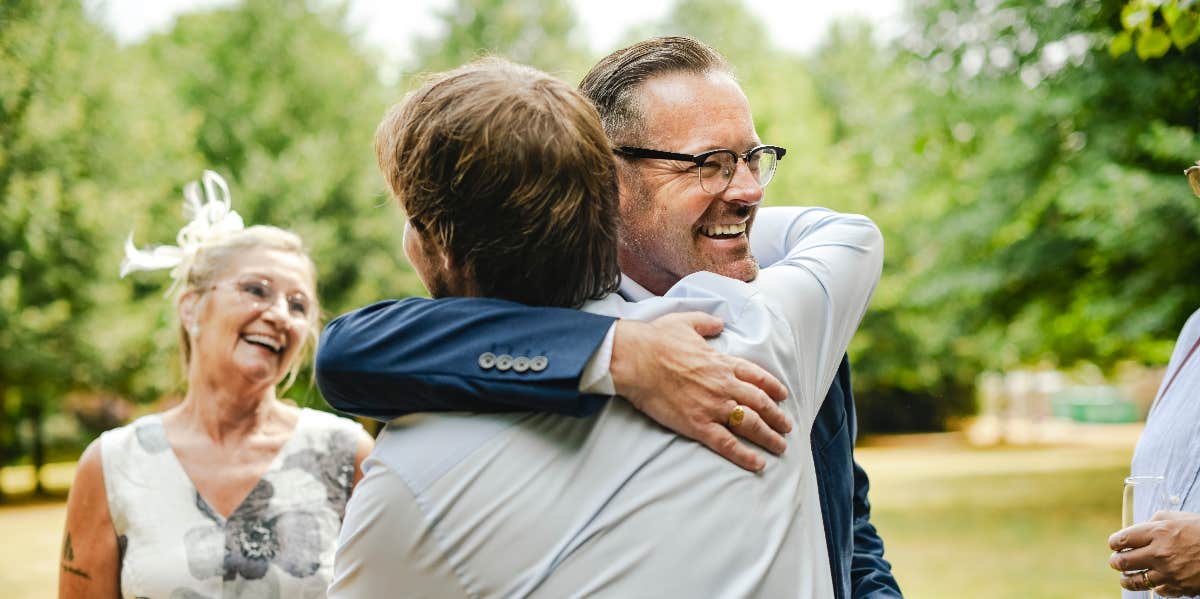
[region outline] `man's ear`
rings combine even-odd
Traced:
[[[431,264],[436,264],[440,262],[443,273],[453,273],[458,264],[449,249],[442,245],[435,237],[423,235],[419,238],[424,246],[423,250],[430,259]]]
[[[641,193],[644,184],[641,178],[641,174],[631,165],[627,164],[622,164],[622,161],[618,161],[616,170],[618,187],[618,206],[620,210],[628,205],[635,193]]]

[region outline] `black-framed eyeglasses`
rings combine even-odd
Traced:
[[[716,149],[696,154],[677,153],[629,146],[624,146],[613,148],[616,154],[629,158],[640,158],[661,159],[690,162],[696,165],[701,187],[704,191],[714,194],[722,193],[730,184],[735,173],[739,159],[745,162],[749,170],[761,187],[765,187],[772,179],[777,167],[778,162],[787,153],[784,148],[771,145],[759,145],[740,155],[730,149]]]

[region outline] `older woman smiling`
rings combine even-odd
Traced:
[[[60,597],[107,597],[324,596],[346,499],[361,476],[360,465],[373,443],[358,424],[314,410],[296,408],[277,399],[276,388],[293,380],[318,326],[315,269],[296,234],[265,225],[243,228],[240,217],[230,209],[226,185],[215,173],[205,173],[203,199],[195,183],[185,192],[193,219],[179,234],[179,246],[140,251],[128,245],[122,272],[170,267],[180,292],[176,303],[188,389],[180,405],[106,433],[83,454],[69,498],[59,590]]]

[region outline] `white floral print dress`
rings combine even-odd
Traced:
[[[108,503],[121,555],[121,596],[169,599],[262,598],[325,598],[338,534],[353,481],[355,452],[361,426],[352,421],[314,410],[303,409],[294,431],[259,482],[227,520],[215,512],[199,494],[168,444],[160,415],[143,416],[129,425],[105,432],[101,438],[102,462]]]

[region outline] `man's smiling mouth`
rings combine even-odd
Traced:
[[[699,229],[701,234],[707,237],[718,239],[728,239],[733,238],[745,233],[747,227],[746,222],[728,225],[723,225],[701,226]]]

